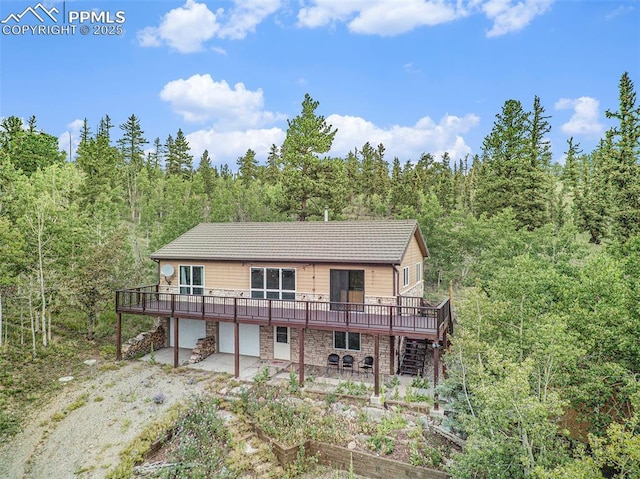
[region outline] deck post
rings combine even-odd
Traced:
[[[389,347],[390,353],[390,375],[394,375],[395,369],[394,370],[395,364],[394,366],[395,356],[395,339],[394,335],[389,337],[390,341]]]
[[[434,362],[434,374],[433,378],[434,398],[434,410],[439,410],[439,406],[437,393],[435,391],[438,384],[440,363],[440,346],[437,339],[433,342]]]
[[[304,374],[304,328],[300,328],[298,331],[299,353],[299,386],[302,387],[305,379]]]
[[[174,316],[174,368],[177,368],[179,365],[179,318]]]
[[[448,352],[448,348],[447,341],[448,341],[447,336],[447,329],[445,326],[443,333],[443,338],[442,342],[445,349],[443,352]],[[446,362],[443,362],[442,367],[443,378],[447,380],[447,373]]]
[[[240,378],[240,354],[239,350],[240,346],[239,335],[239,324],[236,320],[234,323],[234,373],[236,378]]]
[[[122,359],[122,339],[121,335],[122,321],[122,313],[117,313],[117,322],[116,327],[117,331],[116,344],[116,360],[119,361]]]
[[[375,358],[374,365],[374,396],[379,398],[380,392],[379,367],[379,335],[376,334],[374,337],[374,354]]]

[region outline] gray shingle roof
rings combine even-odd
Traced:
[[[337,262],[383,264],[399,264],[414,234],[424,255],[428,257],[428,250],[416,220],[387,220],[381,221],[282,222],[276,223],[201,223],[151,255],[151,259],[172,259],[297,262]]]

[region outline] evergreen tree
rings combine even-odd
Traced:
[[[104,116],[100,121],[98,126],[96,135],[99,137],[104,137],[109,144],[110,142],[110,130],[114,127],[108,114]]]
[[[483,141],[482,163],[477,176],[477,189],[475,197],[476,214],[484,214],[492,215],[506,208],[512,208],[521,226],[533,229],[544,225],[549,219],[549,204],[552,182],[548,168],[550,162],[548,142],[543,137],[550,130],[537,96],[534,101],[534,113],[526,112],[518,100],[508,100],[504,105],[501,113],[497,115],[492,131]]]
[[[590,155],[583,155],[578,158],[577,175],[577,186],[574,193],[574,212],[577,226],[590,234],[590,243],[599,244],[607,236],[609,211],[608,190],[609,190],[603,165],[603,158],[609,148],[608,143],[602,140],[596,150]]]
[[[123,132],[123,137],[117,141],[124,164],[124,172],[127,184],[128,200],[132,221],[138,220],[138,212],[136,208],[136,203],[138,200],[137,176],[144,166],[144,155],[143,146],[149,142],[143,137],[144,133],[141,128],[139,120],[133,113],[125,123],[120,125],[120,128]]]
[[[180,175],[185,178],[190,178],[193,172],[193,157],[190,153],[190,148],[185,136],[181,129],[179,129],[174,140],[172,136],[169,135],[165,144],[166,155],[166,171],[168,175]]]
[[[35,171],[63,161],[66,153],[59,151],[57,138],[45,132],[37,131],[36,126],[36,119],[32,115],[25,130],[22,125],[22,121],[16,117],[4,118],[0,124],[0,148],[5,151],[14,167],[28,176],[32,175]]]
[[[636,96],[633,83],[626,71],[622,76],[619,87],[619,111],[606,111],[606,117],[617,120],[618,124],[606,133],[611,142],[611,148],[607,151],[608,155],[604,158],[607,178],[611,186],[611,207],[614,232],[617,238],[624,241],[635,234],[640,233],[640,105],[636,106]]]
[[[252,182],[257,178],[258,170],[258,163],[256,158],[255,153],[252,149],[248,149],[244,156],[238,158],[237,162],[239,178],[242,183],[246,185]]]
[[[198,168],[198,172],[200,173],[202,179],[204,192],[209,199],[211,199],[214,191],[215,179],[217,171],[211,167],[211,163],[210,158],[208,151],[206,148],[201,157]]]
[[[283,187],[283,200],[281,206],[281,210],[303,221],[313,215],[322,216],[324,207],[330,196],[330,186],[327,182],[332,168],[328,160],[319,158],[320,154],[327,153],[330,149],[337,130],[327,124],[324,117],[315,113],[319,103],[306,94],[302,106],[302,113],[292,120],[288,120],[288,128],[285,140],[281,148],[283,167],[281,175]]]

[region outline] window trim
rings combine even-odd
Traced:
[[[415,267],[416,279],[416,283],[420,283],[423,279],[422,274],[422,264],[421,262],[417,262]]]
[[[410,282],[409,276],[409,266],[405,266],[403,269],[403,287],[405,287],[409,286]]]
[[[333,346],[334,350],[360,352],[362,349],[362,334],[357,332],[341,331],[333,331]],[[349,337],[352,335],[358,335],[358,349],[353,349],[349,348],[350,342]],[[344,334],[345,348],[341,348],[336,346],[336,334]]]
[[[195,295],[200,296],[204,295],[205,289],[205,265],[200,265],[178,264],[178,289],[180,294]],[[202,280],[202,285],[193,285],[193,268],[202,268],[202,274],[201,276]],[[183,284],[182,281],[182,273],[181,275],[182,268],[189,268],[190,272],[191,284]],[[193,288],[198,288],[202,290],[202,293],[193,293]],[[184,293],[182,292],[182,288],[189,288],[189,293]]]

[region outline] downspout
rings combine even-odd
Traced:
[[[396,297],[396,302],[397,302],[399,278],[399,270],[398,270],[396,265],[392,265],[393,271],[393,279],[392,283],[393,296]]]
[[[160,265],[160,260],[158,259],[153,259],[157,264],[157,277],[156,288],[156,292],[159,292],[160,290],[160,272],[161,274]]]

